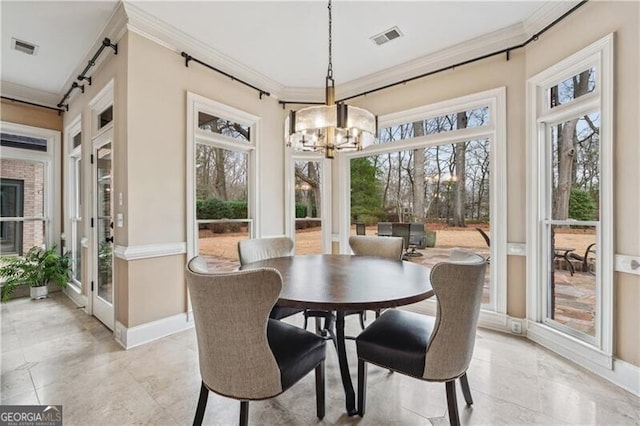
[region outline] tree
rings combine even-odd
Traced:
[[[569,202],[570,192],[575,181],[575,165],[576,161],[575,157],[577,144],[578,140],[576,130],[579,118],[576,118],[557,125],[555,130],[557,137],[556,149],[557,167],[556,186],[553,195],[553,219],[560,220],[567,220],[569,211]],[[558,106],[567,95],[564,91],[568,90],[572,91],[572,98],[574,99],[587,93],[589,89],[589,81],[591,73],[591,68],[571,78],[568,88],[561,85],[555,86],[551,91],[551,107]]]
[[[382,206],[382,191],[381,184],[378,178],[378,170],[369,158],[356,158],[351,160],[351,215],[353,220],[357,220],[359,215],[368,215],[375,216],[383,213]]]
[[[425,175],[424,171],[425,153],[423,148],[419,148],[413,151],[414,178],[413,183],[413,220],[417,222],[424,223],[425,219]],[[414,137],[424,136],[424,121],[413,122],[413,131]]]
[[[465,175],[466,167],[465,163],[466,157],[466,142],[461,142],[456,144],[454,148],[455,164],[455,192],[453,206],[453,216],[452,225],[456,227],[465,227],[465,200],[466,186]],[[457,129],[463,129],[467,127],[467,114],[466,111],[457,114],[456,125]]]

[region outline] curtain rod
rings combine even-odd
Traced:
[[[77,78],[78,82],[79,81],[87,80],[89,87],[92,83],[92,78],[86,76],[86,74],[90,68],[96,65],[96,61],[105,48],[109,47],[113,49],[116,56],[118,52],[117,44],[112,44],[110,38],[105,38],[102,42],[101,46],[94,55],[88,62],[84,69]],[[72,91],[77,88],[81,89],[81,92],[84,93],[84,85],[80,85],[77,81],[74,81],[69,89],[65,94],[60,102],[57,104],[58,108],[64,108],[65,111],[68,111],[69,107],[68,102],[66,105],[65,102],[69,97]]]
[[[207,68],[217,72],[225,76],[230,78],[232,81],[236,81],[255,90],[259,92],[260,100],[264,96],[262,95],[271,96],[270,92],[261,89],[245,81],[225,72],[206,63],[195,58],[183,51],[180,55],[185,58],[185,67],[189,67],[189,62],[193,61]]]
[[[63,110],[59,108],[49,106],[31,102],[13,98],[5,96],[0,96],[0,98],[8,101],[21,103],[29,105],[47,109],[53,110],[58,112],[59,114],[63,112]]]
[[[582,0],[582,1],[546,26],[523,43],[506,48],[487,54],[438,69],[380,87],[366,91],[347,97],[338,100],[335,102],[342,102],[373,93],[399,85],[405,84],[412,81],[436,74],[444,71],[453,69],[491,57],[505,53],[507,61],[510,59],[510,51],[518,49],[526,46],[533,41],[537,41],[541,35],[581,7],[590,0]],[[283,105],[283,110],[287,104],[317,104],[317,102],[283,101],[278,102]]]

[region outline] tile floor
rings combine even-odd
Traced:
[[[45,300],[33,301],[24,298],[11,301],[1,306],[1,404],[63,404],[64,425],[185,425],[192,424],[200,383],[194,330],[190,330],[126,351],[114,342],[109,330],[74,306],[64,295],[58,293]],[[640,425],[640,399],[527,340],[481,329],[478,333],[474,355],[468,374],[474,401],[473,408],[465,407],[458,387],[460,413],[462,424],[569,424]],[[256,425],[360,424],[365,425],[448,425],[444,385],[419,381],[375,367],[370,367],[366,417],[347,417],[344,412],[344,402],[335,353],[328,345],[327,358],[327,413],[323,422],[316,419],[313,374],[308,376],[284,394],[274,399],[250,403],[250,423]],[[205,424],[237,424],[239,409],[238,402],[210,394]],[[355,380],[355,348],[353,342],[347,342],[353,374]],[[348,318],[351,334],[358,332],[357,317]]]

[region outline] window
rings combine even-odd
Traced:
[[[7,218],[24,218],[24,180],[20,179],[6,179],[2,178],[0,181],[0,217]],[[14,221],[3,221],[0,225],[0,252],[4,255],[12,254],[23,255],[23,222],[19,220]]]
[[[242,239],[251,238],[256,234],[254,215],[256,199],[255,189],[255,161],[257,117],[193,94],[188,94],[188,110],[189,122],[196,123],[190,130],[188,139],[189,197],[188,254],[204,256],[212,268],[224,270],[231,270],[238,267],[237,242]]]
[[[112,105],[108,107],[104,110],[104,111],[98,114],[98,129],[102,129],[103,128],[113,121],[113,107]]]
[[[408,252],[409,260],[430,266],[447,257],[452,247],[466,247],[493,259],[487,271],[483,301],[483,310],[506,313],[506,234],[503,227],[492,225],[506,221],[506,187],[502,178],[506,166],[504,130],[505,122],[503,88],[381,117],[380,143],[359,152],[345,154],[341,179],[351,183],[341,197],[347,213],[342,220],[346,235],[364,232],[370,235],[393,235],[394,223],[411,222],[408,246],[417,250]],[[490,248],[482,234],[489,233],[493,243]],[[348,242],[342,241],[343,252],[348,252]]]
[[[583,357],[610,366],[612,349],[612,278],[613,262],[612,237],[612,157],[611,140],[612,37],[608,36],[530,79],[528,85],[530,124],[530,155],[531,167],[528,211],[534,212],[528,222],[530,246],[528,284],[527,316],[534,323],[529,326],[533,333],[548,342],[562,340],[561,347],[575,352],[577,358]]]
[[[81,288],[82,262],[82,252],[83,222],[82,218],[83,206],[82,188],[83,188],[81,151],[82,145],[82,137],[80,116],[78,117],[66,132],[68,140],[67,149],[68,154],[66,176],[68,192],[66,200],[68,220],[68,228],[66,245],[66,249],[70,251],[71,255],[72,269],[72,277],[71,284],[79,293]]]
[[[50,246],[55,243],[54,237],[60,234],[60,220],[52,213],[57,210],[57,198],[55,192],[59,190],[59,174],[55,171],[59,165],[56,153],[60,142],[60,136],[58,132],[10,123],[0,122],[0,254],[21,255],[34,246]]]

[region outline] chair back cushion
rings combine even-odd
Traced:
[[[484,282],[486,263],[483,257],[475,254],[458,252],[448,261],[436,264],[432,269],[430,277],[432,286],[437,298],[437,309],[436,322],[429,343],[425,360],[424,378],[428,380],[450,380],[458,377],[467,370],[472,356]]]
[[[242,240],[238,242],[238,252],[241,265],[262,260],[278,257],[291,256],[294,252],[294,243],[289,237],[276,237],[274,238],[266,238]]]
[[[403,242],[403,238],[397,237],[358,236],[351,236],[349,239],[349,243],[352,250],[355,255],[368,256],[374,256],[381,257],[393,260],[402,260]]]
[[[250,400],[272,397],[282,392],[281,375],[267,338],[267,327],[269,313],[279,297],[282,285],[282,279],[277,269],[265,268],[238,272],[210,274],[196,271],[202,259],[194,258],[187,266],[186,275],[193,311],[197,337],[200,369],[202,380],[209,389],[217,393],[238,399]]]

